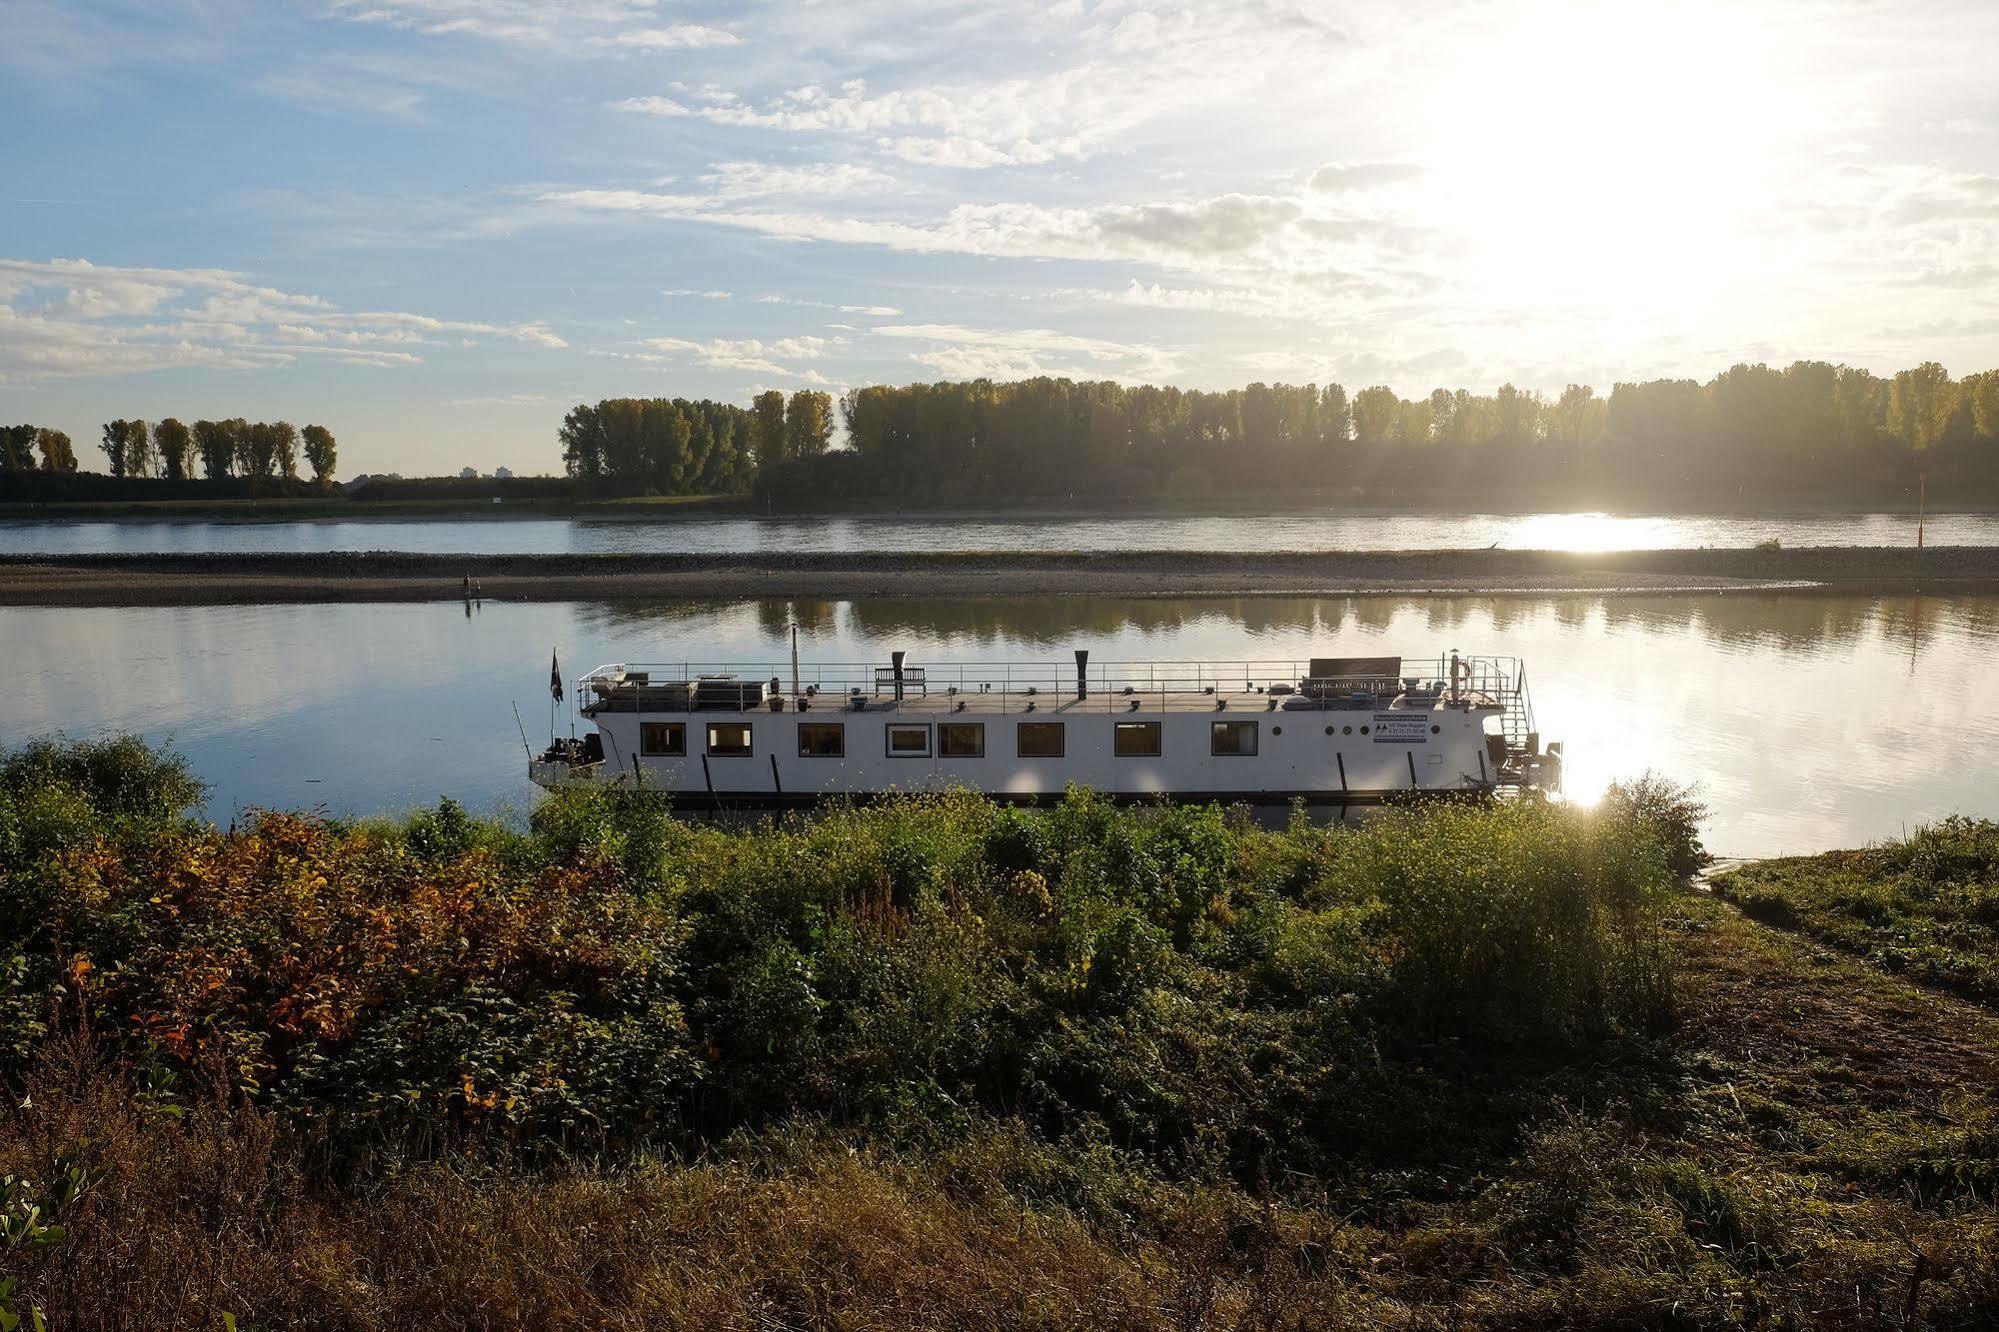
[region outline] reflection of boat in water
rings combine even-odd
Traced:
[[[910,665],[898,651],[890,665],[800,667],[774,667],[613,665],[596,668],[577,681],[578,699],[595,732],[556,743],[530,763],[530,777],[541,786],[654,790],[683,804],[807,804],[823,798],[962,787],[1025,803],[1059,798],[1071,783],[1118,797],[1366,804],[1408,795],[1560,788],[1560,745],[1540,746],[1521,663],[1513,658],[1450,655],[1419,664],[1397,657],[1317,658],[1304,662],[1090,664],[1081,650],[1073,668],[1013,664],[930,667]]]

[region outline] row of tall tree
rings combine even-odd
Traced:
[[[285,421],[251,423],[240,417],[221,421],[197,420],[191,427],[174,418],[166,418],[150,426],[144,420],[113,420],[102,425],[100,444],[112,477],[158,477],[175,481],[194,479],[197,460],[208,480],[237,476],[297,478],[301,450],[315,480],[329,480],[337,461],[337,443],[331,432],[321,425],[307,425],[302,431]]]
[[[579,405],[567,414],[559,432],[566,473],[591,490],[619,494],[659,494],[720,493],[747,489],[758,470],[778,467],[790,458],[814,456],[824,451],[831,435],[832,401],[829,394],[804,390],[789,397],[773,390],[758,396],[749,409],[710,400],[620,398]]]
[[[79,469],[71,438],[62,431],[28,424],[0,427],[0,473],[15,473],[39,470],[54,473],[74,473]]]
[[[1681,497],[1847,492],[1866,486],[1913,484],[1917,471],[1940,471],[1964,483],[1999,489],[1999,370],[1955,380],[1933,362],[1886,377],[1848,366],[1802,360],[1783,368],[1741,363],[1708,381],[1669,379],[1616,384],[1607,397],[1582,384],[1550,396],[1506,385],[1489,394],[1443,388],[1410,400],[1381,385],[1350,394],[1340,385],[1252,384],[1237,390],[1205,391],[1048,378],[864,387],[847,392],[840,404],[849,446],[866,461],[867,489],[910,499],[1060,495],[1212,494],[1298,485],[1345,487],[1408,499],[1436,492],[1574,495],[1580,487],[1629,498],[1669,490]],[[838,469],[791,468],[810,490]]]

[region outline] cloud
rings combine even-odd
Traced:
[[[988,378],[1015,379],[1051,375],[1087,378],[1170,379],[1176,368],[1176,356],[1153,346],[1086,337],[1048,329],[999,330],[951,324],[876,325],[871,331],[875,336],[931,344],[910,354],[910,359],[952,379]]]
[[[899,308],[880,305],[841,304],[775,294],[762,294],[755,299],[762,304],[774,304],[830,310],[843,313],[867,315],[874,317],[898,317],[903,313]],[[832,327],[846,327],[839,324]]]
[[[693,340],[670,337],[647,338],[637,345],[644,350],[634,351],[603,350],[592,353],[623,360],[660,364],[691,362],[704,368],[744,371],[815,383],[827,382],[817,371],[795,371],[773,359],[810,360],[826,355],[840,340],[801,335],[768,342],[756,339],[725,339]]]
[[[732,299],[732,293],[726,290],[712,289],[671,288],[662,290],[660,295],[672,298],[692,298],[716,301],[726,301]]]
[[[814,163],[792,166],[750,161],[730,161],[716,164],[700,179],[722,198],[737,198],[799,194],[823,197],[873,192],[895,185],[894,178],[881,171],[862,165],[842,162]]]
[[[733,33],[721,29],[694,24],[675,24],[664,27],[636,29],[620,32],[608,40],[613,46],[646,50],[698,49],[737,45],[741,39]]]
[[[0,351],[0,383],[137,372],[179,366],[243,369],[288,365],[307,357],[374,366],[412,365],[421,359],[416,349],[484,340],[507,340],[558,349],[567,344],[543,324],[449,320],[399,310],[346,311],[324,298],[260,286],[229,270],[98,266],[83,260],[0,261]]]
[[[1311,178],[1310,186],[1313,190],[1330,193],[1346,193],[1366,191],[1420,179],[1424,173],[1423,168],[1412,164],[1385,162],[1372,163],[1332,164],[1321,167]]]

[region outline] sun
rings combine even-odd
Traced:
[[[1813,100],[1784,11],[1752,5],[1515,5],[1481,12],[1437,70],[1425,128],[1434,192],[1430,206],[1464,242],[1466,293],[1508,306],[1525,305],[1644,320],[1725,302],[1763,253],[1755,222],[1777,206],[1787,151]]]

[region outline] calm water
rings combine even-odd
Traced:
[[[1353,550],[1485,548],[1601,550],[1749,546],[1773,537],[1789,546],[1914,544],[1915,519],[1902,513],[1755,517],[1578,513],[1442,515],[1350,510],[1320,514],[1292,512],[1219,516],[1130,515],[1015,518],[984,516],[901,518],[888,515],[791,519],[679,518],[670,520],[468,519],[313,522],[0,522],[0,552],[43,553],[385,550],[430,553],[696,552],[936,550]],[[1955,514],[1930,517],[1924,534],[1931,544],[1999,545],[1999,514]]]
[[[1089,647],[1096,662],[1126,660],[1491,652],[1524,655],[1543,734],[1567,742],[1571,795],[1592,799],[1610,779],[1652,768],[1702,785],[1716,809],[1709,844],[1724,854],[1756,855],[1858,844],[1953,811],[1999,816],[1999,694],[1990,687],[1999,643],[1999,599],[1791,595],[1730,596],[1123,601],[1085,598],[813,603],[491,604],[469,616],[455,604],[0,610],[0,744],[60,728],[79,735],[122,727],[174,742],[214,788],[209,812],[221,821],[245,805],[320,806],[338,814],[400,809],[446,793],[485,809],[531,805],[514,703],[537,744],[550,727],[546,685],[550,647],[559,648],[566,676],[609,661],[781,660],[795,615],[808,661],[872,662],[907,647],[915,664],[1029,659],[1065,669],[1070,648]]]

